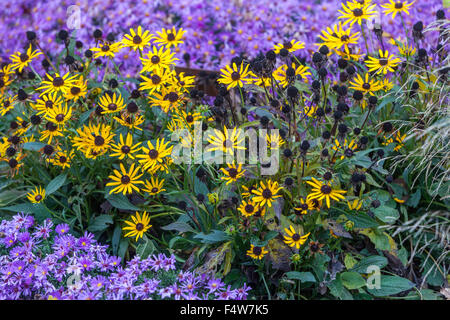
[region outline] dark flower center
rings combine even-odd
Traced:
[[[344,155],[349,158],[353,156],[354,153],[352,149],[349,148],[344,151]]]
[[[36,195],[35,198],[36,201],[41,201],[42,200],[42,196],[40,195]]]
[[[232,147],[233,144],[231,140],[227,139],[225,141],[224,139],[223,146],[224,148],[228,148]]]
[[[234,168],[229,168],[228,171],[228,173],[231,178],[235,178],[238,173],[238,171]]]
[[[189,123],[193,122],[194,119],[192,115],[188,115],[187,117],[186,115],[186,121]]]
[[[72,95],[76,95],[80,93],[81,91],[82,90],[78,87],[72,87],[70,91]]]
[[[57,126],[53,123],[52,122],[48,122],[46,125],[46,129],[51,132],[55,131],[57,130]]]
[[[127,175],[123,175],[121,178],[121,182],[122,184],[126,184],[130,183],[131,180],[129,176]]]
[[[262,252],[262,248],[260,247],[255,246],[253,249],[253,254],[257,256],[259,256]]]
[[[320,190],[322,190],[320,191],[324,194],[330,194],[332,190],[331,187],[327,185],[323,185]]]
[[[108,52],[110,49],[110,47],[108,45],[104,45],[106,46],[103,46],[101,50],[104,52]]]
[[[144,225],[142,223],[138,223],[137,225],[136,223],[136,230],[138,231],[142,231],[144,229]]]
[[[240,75],[239,73],[235,71],[235,73],[234,71],[231,75],[232,80],[234,81],[238,81],[240,79]]]
[[[125,145],[121,147],[121,149],[122,153],[126,153],[125,154],[129,153],[131,149],[130,148],[129,146]]]
[[[151,149],[153,150],[150,150],[148,154],[151,159],[156,159],[158,157],[159,153],[156,149]]]
[[[167,36],[167,40],[170,41],[174,41],[175,39],[175,35],[172,33],[168,33]]]
[[[355,17],[359,17],[363,15],[363,11],[359,8],[358,8],[354,10],[353,9],[353,13]]]
[[[98,146],[102,146],[105,142],[104,138],[101,136],[96,136],[94,140],[95,145]]]
[[[52,109],[53,107],[53,102],[49,100],[45,101],[45,107],[48,109]]]
[[[152,194],[153,193],[157,193],[159,189],[155,187],[151,189]]]
[[[111,103],[108,105],[108,109],[111,111],[113,111],[117,110],[117,105],[113,103]]]
[[[371,86],[370,85],[369,83],[364,83],[362,86],[363,89],[368,90],[369,90]]]
[[[134,44],[138,44],[142,43],[142,38],[139,36],[137,35],[133,37],[133,42]]]
[[[57,116],[56,114],[55,120],[59,122],[62,122],[63,121],[65,116],[63,115],[65,114],[58,114]]]
[[[171,103],[175,103],[178,99],[179,98],[177,93],[173,92],[170,92],[168,95],[168,99]]]
[[[159,84],[161,81],[161,77],[155,74],[155,76],[154,74],[151,78],[152,83],[155,85]]]
[[[250,204],[247,204],[244,209],[246,209],[244,210],[248,213],[250,213],[254,211],[254,206]]]
[[[284,48],[287,49],[291,49],[292,47],[292,43],[290,42],[285,42],[283,45]]]
[[[59,160],[61,164],[62,163],[65,163],[67,160],[68,159],[64,156],[60,156]]]
[[[270,199],[272,197],[272,193],[270,189],[266,189],[262,192],[262,196],[266,199]]]
[[[26,53],[22,53],[20,56],[20,57],[21,62],[26,62],[29,58],[29,57]]]
[[[15,159],[10,159],[8,163],[11,168],[15,168],[18,164],[18,161]]]
[[[300,239],[300,235],[296,233],[292,235],[292,240],[294,241],[298,241]]]
[[[308,209],[308,205],[306,204],[301,204],[300,206],[302,210],[307,210]]]
[[[379,60],[379,64],[383,66],[387,65],[388,61],[387,59],[382,58],[380,59]]]
[[[341,41],[345,42],[349,40],[349,36],[348,35],[344,35],[341,37]]]
[[[64,85],[64,81],[63,78],[59,77],[55,77],[53,80],[53,86],[58,87],[60,87]]]
[[[156,55],[154,55],[153,57],[152,55],[151,62],[154,64],[158,64],[160,62],[160,58]]]
[[[395,5],[396,10],[397,9],[401,9],[403,6],[402,2],[396,2]]]

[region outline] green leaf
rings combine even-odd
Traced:
[[[129,202],[128,198],[126,197],[122,194],[112,194],[106,197],[106,198],[110,204],[114,207],[119,209],[126,210],[139,211],[140,209]]]
[[[367,289],[369,293],[375,296],[387,296],[397,294],[404,291],[411,289],[416,285],[407,279],[396,276],[381,275],[380,288]]]
[[[113,233],[112,240],[112,246],[113,254],[116,255],[118,254],[119,243],[121,238],[122,230],[119,224],[117,223]]]
[[[343,284],[346,288],[351,290],[353,289],[357,289],[362,287],[365,286],[366,282],[362,276],[359,273],[355,272],[345,272],[341,274],[341,280]]]
[[[356,265],[357,261],[350,253],[347,253],[344,258],[344,264],[347,270],[351,269]]]
[[[146,238],[144,243],[140,243],[137,247],[136,249],[136,253],[143,259],[145,259],[153,253],[156,249],[154,244],[153,241],[147,238]]]
[[[222,242],[230,239],[229,238],[229,237],[225,232],[217,230],[212,230],[214,231],[208,234],[201,233],[195,236],[194,237],[194,238],[199,239],[204,243],[210,244],[218,242]]]
[[[367,268],[370,266],[376,266],[380,268],[381,269],[386,266],[388,262],[386,258],[382,256],[374,256],[376,255],[372,256],[366,257],[360,260],[351,270],[360,273],[367,273]]]
[[[381,206],[373,210],[374,213],[377,218],[386,223],[392,224],[393,223],[400,217],[400,215],[396,209],[388,206]]]
[[[23,149],[33,151],[38,151],[43,148],[46,144],[41,142],[27,142],[23,144]]]
[[[316,280],[314,276],[311,272],[303,272],[291,271],[286,273],[287,278],[290,279],[294,280],[298,280],[301,282],[316,282]]]
[[[353,297],[349,291],[344,287],[340,278],[339,274],[338,277],[330,283],[328,285],[331,294],[337,298],[341,299],[342,300],[353,300]]]
[[[122,260],[123,260],[127,250],[128,250],[129,243],[128,239],[124,238],[120,241],[118,252],[118,256],[122,258]]]
[[[421,190],[419,189],[413,194],[411,196],[406,203],[406,205],[411,207],[416,208],[418,205],[421,198]]]
[[[181,222],[174,222],[170,224],[163,227],[161,227],[161,229],[171,231],[169,230],[173,230],[181,232],[192,232],[196,231],[187,223]]]
[[[367,215],[366,213],[362,212],[358,212],[357,214],[353,214],[347,213],[346,216],[350,221],[354,222],[354,227],[357,228],[369,228],[378,227],[379,223],[374,219]]]
[[[43,205],[42,203],[35,203],[37,204],[29,203],[21,203],[23,204],[18,204],[6,207],[0,208],[0,210],[4,210],[16,212],[22,212],[28,214],[33,214],[39,222],[43,221],[43,220],[51,217],[50,213],[48,211]]]
[[[62,174],[58,176],[51,181],[49,183],[45,189],[46,196],[54,193],[55,192],[65,183],[67,176],[66,174]]]
[[[112,216],[104,214],[105,215],[101,215],[95,218],[92,223],[88,226],[88,231],[93,232],[103,231],[109,227],[109,225],[113,224],[113,220]]]

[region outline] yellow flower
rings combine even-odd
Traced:
[[[361,5],[358,3],[347,2],[347,6],[342,2],[342,10],[338,10],[341,15],[337,19],[345,19],[344,26],[349,23],[352,27],[356,22],[361,26],[363,20],[367,20],[373,17],[377,13],[373,9],[375,8],[375,4],[371,5],[370,2],[363,5]]]
[[[405,202],[405,200],[397,198],[398,197],[393,197],[393,198],[396,202],[401,204]]]
[[[121,134],[119,138],[120,142],[116,144],[111,144],[111,149],[112,153],[109,155],[112,157],[117,157],[121,160],[125,158],[125,157],[129,157],[131,159],[135,159],[134,155],[133,154],[137,152],[142,148],[138,147],[141,145],[141,141],[133,145],[133,138],[132,134],[128,133],[127,134],[126,138],[124,141],[124,136]]]
[[[226,184],[227,185],[233,182],[235,182],[245,174],[243,173],[247,170],[242,170],[242,163],[237,166],[233,163],[234,164],[227,164],[228,168],[223,168],[219,169],[226,175],[220,179],[223,180],[227,181]]]
[[[112,194],[114,193],[118,193],[122,192],[124,195],[130,194],[134,191],[139,192],[138,184],[143,184],[143,181],[137,180],[144,174],[138,174],[140,169],[138,166],[135,170],[135,164],[133,163],[130,168],[128,173],[122,163],[120,163],[120,173],[117,169],[113,170],[114,174],[109,176],[108,178],[114,181],[106,184],[106,186],[116,186],[108,193]]]
[[[358,210],[362,207],[363,201],[359,200],[360,199],[355,199],[353,202],[347,201],[348,208],[351,210]]]
[[[152,107],[160,107],[166,113],[174,109],[178,108],[181,103],[185,100],[183,96],[178,87],[174,86],[168,87],[162,87],[161,93],[155,92],[153,94],[150,98],[150,102]]]
[[[349,84],[351,89],[358,90],[364,93],[365,94],[369,93],[370,95],[374,95],[374,92],[380,91],[382,87],[379,81],[373,80],[374,79],[369,79],[369,75],[370,74],[366,73],[364,79],[358,74],[356,76]]]
[[[114,117],[113,119],[115,120],[121,125],[128,128],[129,130],[133,130],[134,129],[142,131],[142,129],[138,127],[145,121],[145,120],[143,116],[135,115],[137,116],[127,116],[126,113],[122,112],[119,117]]]
[[[74,82],[69,91],[65,94],[65,99],[70,100],[77,101],[80,97],[84,97],[87,93],[87,79],[85,82],[82,76],[75,82]]]
[[[62,100],[60,96],[59,96],[57,92],[53,92],[53,93],[45,95],[42,95],[39,100],[38,98],[35,104],[31,104],[34,109],[38,111],[37,115],[45,114],[55,107],[59,106],[62,102]]]
[[[50,74],[46,74],[45,78],[49,80],[43,80],[40,87],[36,89],[39,90],[46,89],[39,95],[41,96],[47,93],[53,93],[60,92],[65,95],[70,89],[73,84],[76,80],[77,75],[71,76],[69,78],[69,73],[67,73],[61,77],[57,72],[53,78]]]
[[[290,79],[288,75],[287,74],[288,65],[284,64],[276,69],[273,73],[273,76],[275,80],[276,80],[284,87],[288,86],[294,79]],[[307,80],[307,75],[311,75],[312,74],[308,71],[309,67],[301,65],[297,66],[293,62],[290,68],[294,69],[295,74],[294,77],[295,78],[299,76],[305,81]]]
[[[150,181],[146,180],[145,181],[144,186],[142,189],[142,191],[149,193],[151,195],[156,195],[163,191],[165,191],[167,190],[163,188],[164,182],[166,180],[162,179],[160,180],[157,178],[151,177]]]
[[[0,115],[3,116],[9,111],[13,109],[14,109],[14,105],[17,99],[17,95],[12,97],[0,96]]]
[[[347,191],[336,189],[332,189],[332,187],[314,178],[311,179],[314,181],[307,181],[307,183],[313,187],[312,192],[307,197],[307,199],[316,199],[320,201],[324,199],[326,200],[327,207],[330,208],[330,199],[332,199],[338,201],[341,199],[345,199],[345,198],[342,194],[346,193]]]
[[[52,122],[47,122],[45,126],[45,130],[41,131],[40,134],[41,134],[40,141],[44,141],[47,140],[47,143],[50,145],[54,137],[63,136],[61,129],[55,124]]]
[[[91,51],[96,52],[94,55],[94,59],[96,59],[100,57],[103,57],[114,58],[116,52],[117,53],[121,49],[122,45],[123,44],[121,42],[111,43],[104,42],[106,43],[101,43],[100,42],[99,47],[95,47],[90,49]]]
[[[136,51],[137,49],[141,51],[144,50],[145,47],[149,46],[150,41],[153,36],[147,29],[143,33],[142,31],[142,27],[138,25],[137,31],[130,29],[130,34],[125,34],[122,40],[122,43],[123,47],[129,47]]]
[[[77,147],[81,151],[88,157],[92,156],[94,158],[98,156],[103,154],[110,149],[110,145],[115,134],[112,133],[112,129],[109,125],[101,124],[96,125],[88,124],[90,125],[77,129],[78,136],[73,138],[73,145]]]
[[[281,146],[285,144],[285,142],[281,137],[278,131],[274,132],[271,132],[271,134],[266,134],[266,138],[268,146],[268,148],[273,149],[279,149],[280,147]]]
[[[72,115],[72,108],[67,106],[67,104],[61,104],[54,107],[48,111],[45,115],[45,119],[59,126],[62,126],[70,119]]]
[[[252,78],[255,76],[252,72],[248,70],[249,68],[249,63],[244,67],[242,62],[238,69],[237,64],[233,63],[232,67],[226,64],[225,68],[220,70],[222,74],[218,81],[220,83],[227,85],[228,90],[235,87],[243,87],[244,82],[248,83],[252,83],[254,79]]]
[[[277,198],[281,197],[281,195],[276,194],[283,188],[279,186],[278,182],[274,181],[273,183],[271,179],[265,181],[265,184],[262,180],[260,183],[260,187],[256,190],[252,190],[252,192],[255,196],[254,195],[253,200],[261,207],[262,207],[267,204],[269,208],[270,207],[272,206],[272,202]]]
[[[316,45],[320,46],[325,45],[331,49],[339,49],[343,46],[347,47],[351,44],[357,45],[359,38],[359,32],[352,34],[351,32],[351,28],[347,29],[343,29],[342,22],[338,22],[340,23],[334,25],[333,28],[327,27],[325,31],[324,29],[319,37],[323,42]]]
[[[274,46],[274,52],[278,55],[281,49],[285,49],[289,51],[290,52],[294,52],[300,49],[306,48],[304,43],[300,41],[296,41],[295,39],[292,40],[284,43],[280,43]]]
[[[392,14],[392,18],[394,19],[397,13],[401,14],[402,12],[407,14],[408,16],[409,14],[409,8],[413,5],[415,1],[409,3],[405,1],[397,1],[389,0],[389,3],[382,4],[381,7],[385,8],[386,9],[382,11],[387,15]]]
[[[30,202],[34,203],[38,203],[42,202],[45,198],[45,189],[39,186],[40,187],[35,187],[35,189],[27,194],[27,197]]]
[[[260,247],[252,245],[251,245],[250,249],[247,251],[247,255],[254,259],[262,260],[261,259],[269,252],[264,248],[266,247]]]
[[[308,212],[313,210],[317,210],[319,209],[315,207],[313,202],[311,199],[307,199],[306,201],[302,198],[300,198],[300,205],[294,207],[294,210],[295,214],[300,215],[304,215],[308,214]]]
[[[47,160],[47,161],[56,166],[58,166],[62,168],[62,169],[69,168],[70,168],[70,164],[74,154],[73,150],[71,150],[69,154],[67,151],[58,150],[52,158],[48,159]]]
[[[141,73],[146,72],[159,72],[163,69],[166,69],[175,64],[178,59],[173,57],[175,53],[171,53],[170,49],[163,47],[158,48],[154,46],[151,51],[146,54],[146,58],[140,58],[141,62],[142,62],[143,66]]]
[[[135,213],[135,216],[131,216],[132,221],[126,221],[124,222],[128,225],[126,227],[122,227],[124,231],[128,231],[129,232],[125,234],[125,237],[132,237],[136,236],[135,241],[139,240],[138,239],[143,237],[143,234],[153,225],[150,225],[150,218],[147,213],[146,211],[143,211],[142,218],[138,212]]]
[[[242,214],[243,216],[248,217],[255,215],[256,213],[259,209],[259,207],[254,201],[250,200],[248,201],[242,200],[242,202],[238,209]]]
[[[171,141],[165,142],[164,138],[162,139],[157,139],[155,147],[149,140],[147,143],[148,148],[142,146],[142,150],[144,154],[140,154],[135,157],[142,159],[138,161],[142,166],[144,170],[151,170],[155,169],[156,171],[160,169],[165,171],[166,167],[166,163],[164,162],[165,158],[170,157],[173,147],[173,146],[167,147]]]
[[[12,62],[12,70],[14,70],[18,69],[19,72],[22,72],[23,68],[27,67],[31,62],[34,58],[42,54],[42,53],[37,50],[32,51],[32,47],[30,43],[29,47],[25,53],[16,52],[15,54],[11,55],[10,59]]]
[[[214,135],[208,135],[208,141],[211,145],[207,147],[207,151],[211,151],[220,150],[225,154],[229,153],[230,155],[234,155],[234,150],[245,150],[245,146],[243,146],[244,138],[243,134],[241,129],[235,128],[233,130],[227,129],[224,125],[223,134],[220,130],[214,129]]]
[[[389,70],[389,72],[394,72],[394,68],[402,61],[400,59],[395,57],[392,53],[390,56],[387,50],[383,52],[380,48],[379,53],[379,58],[376,58],[369,56],[367,61],[366,62],[367,67],[369,68],[369,72],[376,72],[377,74],[382,72],[385,76]]]
[[[308,233],[302,236],[298,233],[297,233],[292,225],[290,225],[289,228],[285,228],[285,231],[287,235],[284,236],[284,242],[290,246],[293,247],[295,246],[296,249],[299,249],[301,245],[303,245],[309,237],[310,233]]]
[[[160,43],[167,47],[167,48],[171,48],[173,46],[177,48],[179,44],[183,43],[182,38],[183,40],[183,36],[186,31],[181,28],[177,31],[174,26],[172,29],[167,29],[163,28],[162,31],[157,31],[158,36],[152,36],[156,43]]]
[[[340,158],[342,161],[345,157],[346,156],[350,157],[354,154],[353,153],[357,148],[357,144],[353,138],[350,142],[349,144],[346,138],[343,144],[342,144],[336,139],[335,138],[335,143],[332,147],[333,150],[336,151],[341,150],[344,152],[343,153]]]
[[[103,109],[102,114],[115,113],[120,111],[124,109],[125,107],[124,101],[120,94],[119,93],[116,97],[116,93],[114,93],[112,97],[107,93],[99,99],[99,106]]]
[[[172,72],[168,69],[162,69],[158,70],[156,69],[150,78],[145,76],[141,75],[141,78],[145,81],[141,81],[139,90],[143,91],[144,90],[149,90],[149,94],[151,94],[155,91],[160,91],[163,87],[165,85],[171,81],[172,79]]]

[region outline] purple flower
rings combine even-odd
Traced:
[[[55,230],[59,235],[63,235],[69,232],[70,228],[68,224],[64,223],[62,224],[58,224],[55,229]]]

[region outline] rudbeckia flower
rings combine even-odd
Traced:
[[[114,181],[106,184],[106,186],[114,186],[114,188],[109,192],[110,194],[122,192],[125,195],[130,194],[134,191],[139,192],[138,184],[143,184],[144,182],[138,179],[144,174],[139,174],[140,169],[139,167],[135,168],[135,164],[133,163],[128,172],[122,163],[120,163],[120,172],[117,170],[113,170],[114,174],[109,176],[108,178]]]
[[[312,181],[307,181],[307,183],[313,187],[312,192],[307,197],[307,199],[316,199],[320,201],[324,199],[326,200],[327,207],[330,208],[330,199],[338,201],[346,198],[342,194],[346,193],[347,191],[337,189],[333,189],[330,185],[324,183],[312,177]]]
[[[251,245],[250,249],[247,251],[247,255],[254,259],[260,260],[269,252],[264,248],[266,247],[262,247]]]
[[[152,225],[150,225],[150,218],[147,213],[148,212],[144,211],[141,218],[141,216],[137,211],[134,216],[130,216],[132,221],[126,221],[124,222],[128,225],[121,230],[128,231],[125,235],[125,237],[136,237],[135,240],[136,241],[140,238],[142,238],[144,234]]]
[[[303,245],[309,237],[310,233],[308,233],[302,236],[298,233],[297,233],[292,225],[290,225],[289,228],[285,228],[285,231],[287,235],[284,236],[284,242],[290,246],[299,249],[301,245]]]
[[[45,189],[40,186],[38,187],[37,187],[32,191],[27,194],[27,197],[30,202],[34,203],[38,203],[42,202],[45,198]]]
[[[43,53],[36,50],[32,51],[32,47],[30,43],[29,47],[25,53],[16,52],[15,54],[11,55],[10,59],[12,62],[11,66],[13,71],[17,69],[20,72],[31,63],[32,59],[42,54]]]

